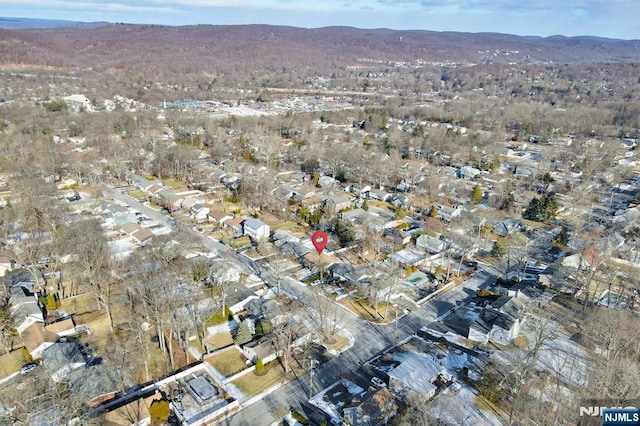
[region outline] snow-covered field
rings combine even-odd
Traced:
[[[499,417],[495,413],[483,410],[478,407],[475,402],[476,395],[475,391],[463,386],[458,392],[452,394],[441,393],[437,398],[433,407],[428,411],[430,415],[451,425],[478,426],[500,425],[503,424]]]

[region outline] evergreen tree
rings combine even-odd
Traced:
[[[258,358],[255,365],[255,370],[256,374],[261,375],[265,373],[265,367],[261,358]]]
[[[495,258],[497,258],[501,255],[505,253],[505,249],[497,242],[499,241],[495,241],[492,247],[491,252],[491,256]]]
[[[483,196],[483,192],[479,184],[476,184],[473,189],[471,197],[471,204],[480,204],[482,200]]]
[[[523,218],[539,222],[548,223],[554,218],[559,207],[558,201],[554,195],[550,193],[546,193],[541,197],[532,199],[523,214]]]
[[[355,231],[353,226],[350,222],[339,220],[335,220],[333,223],[334,233],[338,238],[342,247],[347,246],[352,243],[355,239]]]
[[[366,199],[363,203],[361,208],[365,211],[368,211],[369,209],[368,203]]]
[[[246,344],[252,340],[252,336],[248,320],[243,320],[240,324],[237,330],[236,335],[234,340],[236,344],[240,346]]]
[[[563,246],[567,246],[569,241],[569,230],[566,222],[563,222],[561,230],[559,234],[555,237],[553,241],[557,244]]]

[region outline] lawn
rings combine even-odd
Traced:
[[[2,366],[0,369],[0,378],[6,377],[20,370],[23,365],[27,363],[25,358],[21,349],[18,349],[0,356],[0,365]]]
[[[236,238],[227,242],[227,245],[232,248],[236,250],[251,246],[251,242],[250,237],[246,236]]]
[[[237,349],[230,349],[206,359],[206,362],[212,366],[220,373],[226,377],[229,377],[247,368],[246,359]]]
[[[296,223],[288,221],[289,222],[282,222],[272,227],[273,232],[274,231],[280,231],[278,230],[287,231],[291,231],[295,230],[299,227]]]
[[[363,301],[357,302],[352,300],[344,299],[339,302],[341,303],[361,318],[366,320],[378,323],[388,323],[394,319],[395,319],[394,309],[390,304],[386,314],[386,318],[382,316],[385,314],[385,308],[384,303],[380,303],[378,307],[378,314],[376,317],[374,307],[369,305]],[[403,314],[399,308],[398,315]]]
[[[331,338],[333,340],[330,344],[323,340],[322,342],[327,350],[333,350],[337,352],[341,352],[349,343],[349,340],[346,336],[336,335]]]
[[[97,310],[99,306],[95,300],[93,294],[86,293],[70,298],[64,299],[61,301],[61,305],[60,310],[62,310],[69,314],[75,314],[77,315]]]
[[[249,397],[257,395],[263,391],[279,383],[286,382],[294,379],[294,374],[292,373],[285,374],[282,367],[278,361],[274,361],[264,376],[258,376],[251,372],[244,375],[238,378],[231,383],[240,389],[243,393]]]
[[[225,306],[224,312],[221,308],[217,310],[205,318],[204,322],[206,327],[209,327],[219,325],[229,320],[229,317],[231,313],[228,306]]]
[[[143,191],[139,190],[131,190],[133,191],[129,191],[127,195],[137,200],[141,200],[146,199],[146,195]]]
[[[177,192],[184,191],[188,190],[187,186],[182,182],[178,180],[174,179],[163,179],[163,185],[168,187],[172,190]]]
[[[225,347],[233,343],[232,335],[228,332],[221,332],[223,333],[218,333],[206,339],[205,340],[205,344],[209,350],[213,351],[217,349]]]

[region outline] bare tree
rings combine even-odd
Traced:
[[[97,303],[106,312],[109,322],[110,329],[113,333],[114,326],[112,312],[112,298],[117,281],[112,274],[112,263],[105,236],[99,222],[93,219],[79,221],[73,226],[74,234],[73,240],[77,259],[75,263],[83,277],[87,282],[89,287],[92,292]]]
[[[335,303],[333,303],[322,296],[318,293],[315,293],[311,300],[311,303],[305,309],[307,316],[310,321],[317,329],[327,343],[332,342],[337,332],[344,326],[345,314],[343,310]]]
[[[274,343],[276,350],[278,356],[286,373],[290,372],[290,364],[294,347],[293,346],[294,342],[299,336],[304,327],[301,322],[297,319],[300,309],[299,303],[293,300],[287,300],[281,305],[282,314],[278,316],[271,321],[273,326],[272,333],[274,337]]]

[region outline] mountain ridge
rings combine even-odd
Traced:
[[[498,64],[640,62],[640,40],[623,40],[584,36],[573,37],[557,36],[543,37],[488,33],[441,32],[420,30],[363,29],[348,27],[303,28],[260,24],[244,25],[207,25],[175,26],[116,24],[105,24],[92,27],[64,27],[29,29],[0,29],[0,64],[24,64],[72,68],[94,68],[98,71],[113,69],[147,73],[156,69],[160,73],[195,73],[199,70],[212,68],[220,72],[231,72],[240,70],[271,71],[294,68],[317,69],[321,72],[329,67],[364,66],[366,62],[468,64],[489,63]]]

